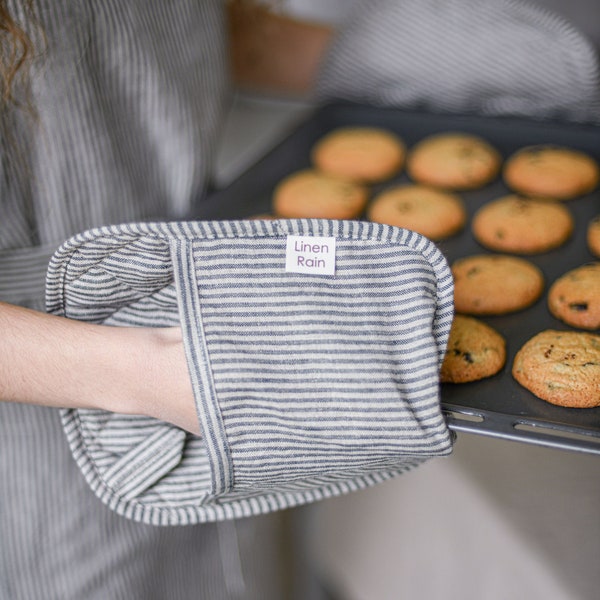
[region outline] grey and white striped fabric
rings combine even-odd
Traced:
[[[51,257],[63,240],[89,227],[132,220],[179,218],[206,191],[214,148],[228,91],[222,0],[96,0],[33,0],[41,29],[31,28],[38,54],[31,75],[31,101],[37,120],[24,110],[0,110],[0,300],[44,310],[45,274]],[[125,519],[101,503],[89,488],[71,455],[62,427],[58,409],[0,402],[0,600],[280,600],[285,597],[286,548],[279,514],[231,522],[184,527],[160,528]],[[8,0],[8,8],[20,19],[19,2]]]
[[[600,71],[597,48],[566,20],[534,2],[519,0],[374,0],[370,2],[358,2],[331,45],[320,72],[317,93],[321,100],[342,99],[377,105],[460,113],[473,113],[494,116],[506,115],[571,121],[600,122]]]
[[[92,230],[70,239],[55,255],[50,266],[47,289],[48,311],[71,318],[117,326],[170,326],[181,323],[202,435],[198,438],[162,422],[92,410],[64,410],[63,423],[76,460],[95,493],[116,512],[135,520],[158,525],[188,524],[260,514],[344,493],[384,481],[432,457],[450,454],[453,445],[440,408],[439,374],[453,314],[453,281],[446,260],[434,244],[416,233],[373,223],[311,220],[249,221],[135,224]],[[331,275],[286,271],[286,241],[290,235],[336,239],[335,273]]]
[[[220,0],[161,2],[104,0],[95,3],[82,0],[38,1],[33,3],[42,28],[30,27],[39,54],[30,72],[31,102],[36,117],[12,108],[0,112],[3,159],[0,163],[0,196],[3,216],[0,225],[0,299],[35,306],[43,296],[43,283],[48,261],[56,247],[74,233],[99,225],[138,220],[181,218],[206,191],[215,154],[214,146],[228,100],[229,88],[224,17]],[[10,11],[19,16],[21,2],[8,0]]]

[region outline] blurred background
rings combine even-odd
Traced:
[[[299,509],[306,560],[314,562],[332,597],[338,600],[455,599],[472,600],[540,599],[549,600],[594,600],[600,597],[600,458],[591,454],[546,448],[459,432],[453,456],[432,461],[413,472],[371,489]],[[226,186],[312,113],[315,103],[310,94],[294,89],[272,94],[243,85],[232,107],[222,136],[214,178],[216,188]],[[335,30],[351,11],[355,0],[282,0],[266,4],[277,13]],[[535,3],[566,17],[600,49],[600,3],[596,0],[539,0]]]

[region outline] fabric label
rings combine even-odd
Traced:
[[[286,255],[286,272],[326,275],[331,275],[335,274],[335,264],[336,240],[334,237],[301,236],[289,235],[287,238]]]

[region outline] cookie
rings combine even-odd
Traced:
[[[567,200],[590,192],[597,186],[600,175],[599,167],[595,160],[584,152],[568,148],[546,145],[537,145],[523,148],[508,158],[505,164],[503,174],[504,180],[508,187],[515,191],[525,195],[554,198],[560,200]]]
[[[311,151],[311,160],[314,167],[326,173],[356,181],[367,183],[372,183],[386,180],[400,172],[404,164],[406,153],[406,147],[403,141],[390,131],[374,127],[341,127],[327,134],[314,145]]]
[[[563,245],[572,235],[574,228],[574,220],[568,208],[562,204],[552,200],[530,199],[516,195],[508,195],[486,203],[474,214],[471,225],[474,238],[486,248],[502,252],[521,254],[532,254],[541,253]]]
[[[593,330],[600,328],[600,262],[595,262],[578,267],[569,271],[557,279],[550,288],[548,294],[548,308],[555,317],[574,327]]]
[[[588,248],[591,253],[592,254],[597,257],[600,257],[600,214],[593,219],[589,222],[587,230],[586,239]]]
[[[375,198],[367,208],[367,218],[371,221],[409,229],[417,232],[435,241],[443,239],[455,234],[463,228],[466,222],[467,214],[462,199],[455,194],[420,185],[402,185],[385,190]]]
[[[414,146],[408,154],[406,168],[410,177],[417,182],[435,187],[452,190],[469,190],[482,187],[494,179],[499,172],[502,160],[500,155],[488,142],[477,136],[465,133],[459,133],[450,132],[430,136],[422,140]]]
[[[525,343],[517,353],[512,366],[512,374],[517,382],[538,397],[550,403],[564,407],[585,408],[600,406],[600,336],[586,332],[544,330]]]
[[[308,169],[293,173],[281,181],[276,187],[273,193],[273,210],[277,216],[288,218],[321,218],[342,220],[355,218],[362,213],[368,199],[367,189],[362,185],[343,179],[322,173],[315,170]]]
[[[451,267],[454,280],[454,299],[456,312],[475,315],[499,315],[522,310],[533,304],[542,294],[544,287],[544,276],[536,265],[520,257],[504,255],[484,254],[464,257],[455,261]]]
[[[457,314],[454,318],[450,332],[447,349],[441,369],[440,376],[441,381],[447,383],[464,383],[479,380],[496,374],[502,369],[506,361],[506,343],[504,337],[494,329],[480,320],[475,318]]]

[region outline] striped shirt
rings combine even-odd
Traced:
[[[40,302],[44,272],[37,269],[67,237],[93,226],[137,220],[175,218],[188,214],[192,203],[204,194],[214,152],[213,147],[228,93],[222,17],[218,0],[173,2],[66,1],[38,3],[38,10],[47,40],[42,42],[36,28],[31,35],[43,49],[41,57],[35,60],[31,70],[31,92],[37,120],[29,119],[24,111],[13,111],[4,117],[5,125],[21,154],[15,160],[2,160],[0,186],[3,218],[0,222],[0,261],[8,260],[12,269],[0,272],[0,297],[22,304]],[[3,154],[11,151],[13,146],[3,147]]]
[[[31,33],[40,53],[31,69],[31,97],[37,121],[23,111],[3,111],[0,174],[0,300],[43,309],[45,275],[50,257],[66,238],[90,227],[130,221],[180,218],[205,191],[212,150],[227,92],[221,0],[97,0],[39,0],[34,4],[46,39],[32,26]],[[57,410],[0,402],[0,600],[122,600],[258,599],[281,600],[284,568],[279,515],[216,524],[159,528],[124,518],[96,499],[72,457]],[[136,426],[122,434],[123,444],[142,431]],[[10,9],[19,17],[17,2],[7,1]]]

